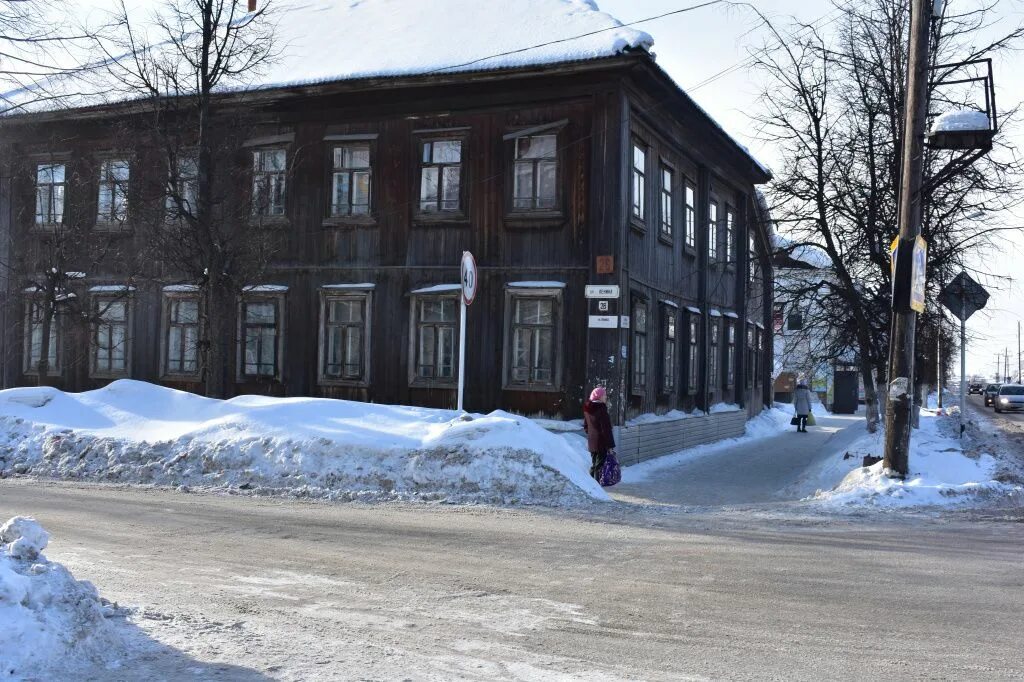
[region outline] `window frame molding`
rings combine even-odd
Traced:
[[[661,243],[672,247],[677,239],[679,224],[679,199],[676,190],[679,186],[679,178],[682,177],[678,168],[663,156],[660,156],[658,166],[658,183],[657,222],[658,238]],[[664,176],[666,170],[671,176],[671,182],[668,192],[669,209],[671,213],[668,234],[664,230],[664,199],[665,195]]]
[[[273,290],[261,290],[260,285],[243,287],[243,294],[237,299],[236,310],[237,323],[236,328],[236,382],[241,383],[282,382],[284,374],[286,321],[287,287],[277,288]],[[276,325],[277,329],[276,350],[276,370],[273,376],[268,375],[246,374],[245,369],[245,307],[248,303],[273,302],[276,307]]]
[[[375,132],[363,134],[330,134],[324,136],[325,150],[325,162],[324,185],[325,189],[324,216],[321,221],[323,227],[363,226],[375,226],[378,221],[377,213],[378,209],[377,191],[378,181],[378,136]],[[367,214],[347,214],[333,215],[334,150],[338,148],[363,144],[369,147],[369,202]]]
[[[458,361],[460,349],[459,344],[459,317],[462,313],[460,299],[461,285],[442,284],[426,285],[409,292],[409,330],[408,353],[408,387],[414,388],[457,390],[459,372]],[[443,299],[445,298],[454,300],[456,304],[456,319],[454,323],[453,348],[453,370],[451,379],[443,379],[422,377],[417,373],[419,332],[418,303],[425,298]],[[434,287],[445,287],[435,290],[429,290]]]
[[[569,118],[553,122],[514,129],[502,136],[503,164],[505,170],[504,217],[507,222],[520,225],[528,225],[546,221],[563,221],[566,216],[566,205],[568,196],[565,167],[568,159],[565,147],[564,135],[569,125]],[[555,136],[555,160],[556,166],[555,189],[555,204],[553,208],[535,209],[515,208],[515,188],[516,142],[523,137]]]
[[[470,226],[471,194],[469,190],[472,183],[472,176],[469,160],[469,156],[472,128],[466,126],[443,129],[413,130],[412,135],[413,162],[411,170],[413,174],[411,192],[413,198],[411,222],[413,226],[428,226],[434,224],[453,224]],[[459,194],[460,208],[456,211],[422,211],[423,144],[456,139],[461,142],[460,161],[460,183]]]
[[[317,354],[317,385],[362,388],[367,388],[371,386],[373,301],[375,289],[375,285],[324,285],[319,288],[319,316]],[[352,379],[328,377],[325,372],[327,355],[327,335],[328,305],[331,300],[361,299],[363,304],[362,379]]]
[[[697,232],[698,228],[698,211],[699,201],[696,183],[692,182],[689,177],[683,175],[683,185],[682,208],[685,234],[683,241],[684,253],[691,256],[696,257],[698,250]],[[691,193],[693,200],[693,205],[687,203],[687,190]]]
[[[660,373],[659,391],[661,396],[673,396],[677,394],[679,389],[679,377],[681,373],[679,359],[679,339],[680,333],[679,310],[678,305],[670,301],[662,300],[659,305],[661,312],[661,317],[659,326],[661,342],[660,346],[661,352],[659,359]],[[671,372],[667,372],[665,367],[666,353],[671,343],[673,366]],[[668,333],[670,320],[672,324],[673,336],[670,338]],[[667,385],[669,377],[671,377],[671,385]]]
[[[41,306],[45,301],[41,291],[30,292],[23,295],[23,323],[24,327],[22,335],[23,349],[22,374],[28,376],[38,376],[38,363],[33,364],[31,359],[32,347],[31,339],[33,326],[31,322],[32,306]],[[47,377],[62,377],[64,368],[62,360],[64,345],[64,331],[61,316],[55,313],[51,319],[51,336],[55,336],[55,363],[49,366]]]
[[[722,230],[725,239],[724,248],[725,259],[724,261],[725,269],[729,271],[735,271],[739,266],[739,253],[736,242],[737,230],[737,212],[730,203],[724,202],[725,213]]]
[[[629,173],[627,210],[628,214],[628,223],[633,229],[642,234],[646,234],[648,230],[648,223],[650,216],[650,161],[652,145],[634,132],[629,136],[629,153],[628,162]],[[638,217],[635,213],[635,177],[638,169],[635,164],[635,156],[637,148],[644,152],[644,168],[639,170],[643,181],[643,196],[640,205],[643,215]]]
[[[134,160],[130,153],[119,153],[115,151],[98,153],[95,157],[95,164],[93,175],[95,182],[93,195],[94,199],[92,221],[93,231],[98,232],[113,233],[131,231],[130,226],[133,212],[132,207],[132,186],[135,167]],[[123,162],[128,165],[128,179],[124,187],[124,207],[125,217],[120,220],[111,220],[101,219],[100,212],[100,195],[104,182],[102,172],[105,163]]]
[[[288,199],[292,181],[291,174],[294,161],[293,147],[294,133],[286,135],[270,136],[252,139],[243,144],[242,149],[246,152],[248,177],[248,220],[250,225],[264,227],[285,226],[290,223],[289,208],[292,202]],[[283,151],[285,156],[283,174],[284,179],[283,206],[281,214],[264,214],[255,212],[255,203],[256,199],[255,182],[257,173],[254,155],[271,151]]]
[[[651,307],[649,298],[641,293],[635,291],[631,293],[629,313],[630,318],[629,341],[629,362],[628,366],[629,378],[629,391],[631,396],[646,396],[650,388],[648,380],[649,376],[649,343]],[[636,380],[638,373],[634,364],[637,358],[637,335],[643,337],[643,386],[638,388]],[[644,328],[643,332],[638,332],[636,325],[636,310],[638,305],[643,305],[645,313]]]
[[[564,330],[564,295],[565,287],[518,286],[506,283],[504,290],[504,297],[502,371],[502,390],[507,391],[543,393],[563,392],[563,345],[565,337]],[[553,300],[553,328],[554,336],[552,344],[552,383],[548,386],[532,383],[514,383],[511,378],[512,369],[514,314],[514,306],[516,299],[532,299]]]
[[[42,156],[43,155],[30,155],[28,161],[32,170],[32,215],[30,231],[35,233],[52,234],[68,227],[69,191],[71,187],[70,177],[71,163],[70,154],[65,153]],[[43,166],[62,166],[64,170],[64,181],[60,184],[63,188],[61,221],[38,222],[39,183],[38,178],[39,168]],[[54,187],[58,183],[48,183],[49,187]]]
[[[203,327],[202,300],[198,286],[193,290],[163,288],[160,292],[161,302],[160,345],[160,379],[170,381],[199,381],[203,371],[203,361],[201,347]],[[168,369],[168,337],[170,330],[170,321],[171,303],[175,300],[195,300],[197,304],[197,326],[196,369],[195,373],[173,372]]]

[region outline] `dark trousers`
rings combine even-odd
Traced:
[[[807,421],[808,418],[807,415],[797,415],[798,425],[798,431],[806,431]]]
[[[592,465],[590,472],[591,477],[599,481],[602,468],[603,470],[607,455],[607,451],[601,451],[599,452],[591,452],[592,460]]]

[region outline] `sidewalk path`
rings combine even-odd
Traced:
[[[683,462],[676,466],[651,473],[647,479],[640,482],[616,486],[608,491],[618,501],[632,503],[647,503],[693,506],[710,506],[754,504],[798,499],[814,492],[801,490],[801,475],[827,457],[865,433],[863,415],[816,416],[818,426],[810,427],[807,434],[798,433],[793,429],[771,437],[741,444]]]

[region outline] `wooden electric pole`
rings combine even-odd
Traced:
[[[921,231],[924,142],[929,78],[929,33],[934,0],[912,0],[904,126],[899,219],[899,244],[895,276],[898,284],[894,287],[891,366],[888,375],[890,383],[886,411],[885,447],[883,465],[891,476],[903,478],[908,474],[912,403],[914,391],[914,356],[917,313],[909,307],[912,273],[912,251]]]

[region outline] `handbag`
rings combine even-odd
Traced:
[[[813,413],[808,413],[807,418],[806,424],[809,426],[814,426],[816,425],[816,421]]]
[[[798,416],[794,415],[790,421],[790,425],[795,426],[799,426],[799,420]]]
[[[616,458],[614,450],[608,450],[605,461],[600,473],[599,484],[603,487],[609,487],[615,485],[621,481],[621,468]]]

